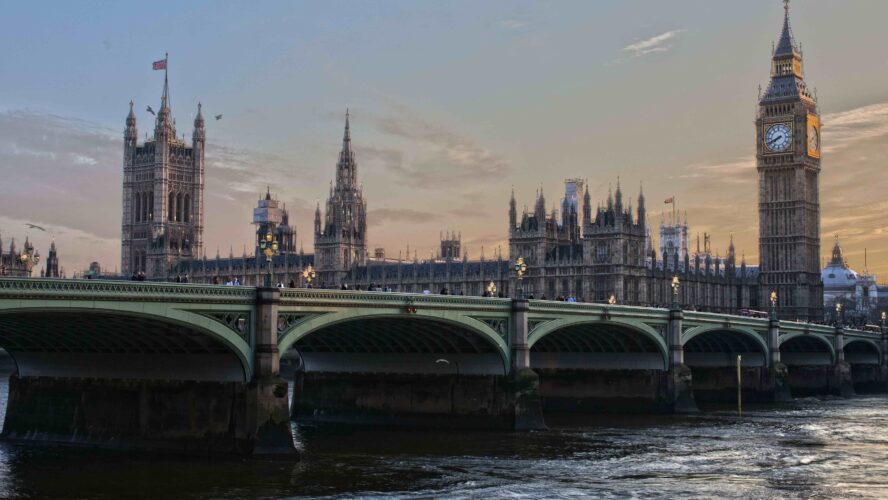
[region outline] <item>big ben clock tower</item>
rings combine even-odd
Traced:
[[[820,254],[820,226],[819,175],[821,167],[820,122],[816,99],[808,89],[804,80],[802,54],[794,40],[789,21],[789,0],[784,0],[786,12],[782,32],[772,57],[771,78],[766,91],[760,98],[756,126],[757,169],[759,176],[759,196],[760,304],[768,304],[771,292],[777,292],[777,312],[781,319],[818,320],[823,319],[823,292],[819,268]]]

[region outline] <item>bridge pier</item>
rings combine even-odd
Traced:
[[[510,325],[510,351],[511,365],[509,385],[510,398],[514,407],[514,430],[543,430],[547,428],[543,417],[542,404],[539,391],[539,375],[531,369],[530,360],[530,350],[528,344],[528,320],[529,302],[525,299],[513,299]]]
[[[769,352],[768,361],[769,385],[773,386],[773,401],[778,403],[794,401],[791,391],[789,381],[789,371],[787,366],[781,361],[779,321],[773,313],[769,319],[768,328],[768,348]]]
[[[693,388],[692,371],[684,362],[684,350],[681,336],[682,332],[683,313],[681,309],[674,307],[669,311],[669,321],[667,327],[667,338],[669,350],[668,355],[667,406],[675,413],[696,413],[698,410],[694,396]]]
[[[844,349],[845,345],[844,330],[841,325],[835,327],[834,338],[834,343],[837,360],[833,368],[831,386],[837,395],[843,397],[850,397],[855,395],[853,382],[851,365],[847,362]]]

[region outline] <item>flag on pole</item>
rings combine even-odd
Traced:
[[[155,70],[166,70],[167,68],[167,60],[165,59],[163,60],[155,61],[152,66],[154,71]]]
[[[666,204],[674,204],[674,196],[672,196],[668,198],[663,202]]]

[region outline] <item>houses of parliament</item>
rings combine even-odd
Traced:
[[[507,210],[508,253],[468,260],[458,234],[442,234],[438,255],[425,258],[415,255],[387,255],[384,249],[369,247],[367,208],[373,197],[359,186],[359,157],[353,144],[350,116],[346,113],[341,145],[327,202],[314,211],[313,253],[296,250],[296,229],[289,224],[289,214],[270,193],[258,201],[257,212],[275,214],[274,220],[257,220],[257,236],[272,230],[280,246],[272,264],[275,281],[285,286],[308,286],[303,272],[310,266],[317,273],[312,286],[458,294],[515,296],[517,284],[513,261],[522,256],[528,267],[522,283],[524,293],[537,299],[574,298],[581,301],[607,301],[631,305],[666,305],[672,300],[671,280],[676,275],[681,282],[679,301],[685,308],[726,313],[742,309],[767,310],[772,290],[778,293],[777,311],[782,319],[821,320],[823,316],[823,287],[820,271],[820,123],[816,99],[804,80],[803,56],[793,36],[787,7],[784,23],[771,58],[770,82],[759,98],[755,127],[759,198],[759,266],[747,265],[727,236],[724,255],[712,254],[709,234],[692,248],[687,216],[676,212],[652,228],[642,187],[630,196],[617,179],[608,199],[593,201],[583,179],[567,179],[556,210],[546,211],[546,196],[541,188],[529,207],[520,210],[513,191]],[[165,78],[161,105],[155,118],[153,139],[138,144],[136,119],[131,108],[124,133],[122,250],[121,269],[126,275],[143,273],[150,279],[166,280],[187,276],[190,282],[262,284],[266,263],[257,246],[253,255],[207,257],[202,245],[206,130],[199,105],[190,145],[177,136],[169,102],[169,89]],[[657,231],[659,245],[653,245],[652,233]]]

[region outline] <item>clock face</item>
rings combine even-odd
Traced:
[[[779,123],[769,127],[765,135],[765,145],[768,150],[774,152],[782,152],[788,150],[793,136],[791,130],[787,124]]]
[[[807,131],[808,147],[809,152],[815,152],[819,151],[819,132],[816,126],[810,124]]]

